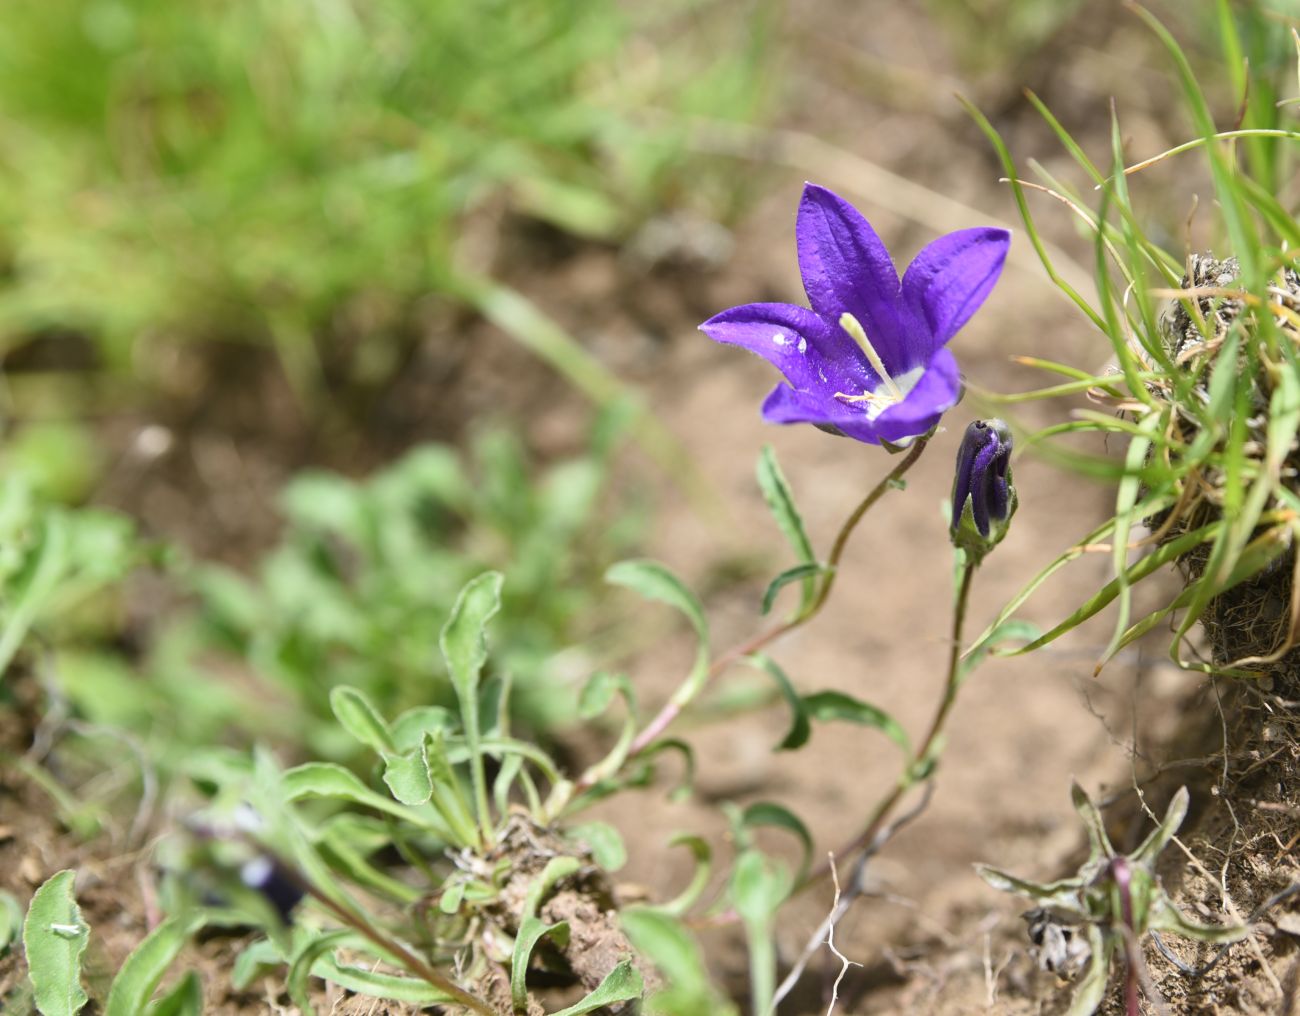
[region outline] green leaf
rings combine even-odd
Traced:
[[[361,690],[348,686],[338,686],[330,692],[330,705],[335,717],[343,728],[357,740],[381,755],[397,753],[397,749],[387,724]]]
[[[1090,846],[1090,863],[1104,857],[1113,857],[1115,852],[1106,832],[1104,822],[1100,812],[1083,787],[1076,781],[1072,781],[1071,792],[1072,805],[1083,822],[1088,834]]]
[[[251,943],[240,951],[234,962],[231,975],[231,984],[234,989],[241,992],[248,990],[255,979],[269,969],[284,965],[285,957],[277,944],[269,939],[260,939]]]
[[[597,864],[607,872],[616,872],[627,863],[627,852],[622,836],[612,825],[597,820],[581,824],[568,827],[564,832],[566,838],[585,845],[589,848]]]
[[[524,758],[519,755],[508,755],[502,760],[499,770],[493,782],[493,800],[498,813],[503,815],[508,812],[510,804],[510,794],[516,780],[519,779],[524,766]]]
[[[788,808],[773,802],[756,802],[746,807],[740,815],[739,823],[742,828],[749,830],[764,826],[780,828],[792,834],[799,840],[802,850],[802,854],[797,881],[802,882],[804,877],[810,866],[813,847],[813,840],[805,824]]]
[[[776,750],[794,750],[806,745],[811,733],[811,726],[803,700],[786,673],[773,659],[765,654],[758,653],[742,658],[742,662],[748,664],[768,675],[776,684],[792,713],[791,726],[785,737],[777,746]]]
[[[88,998],[80,983],[81,958],[87,946],[90,929],[84,921],[74,895],[75,871],[63,870],[52,876],[38,888],[31,901],[24,925],[24,945],[37,1007],[42,1016],[73,1016],[86,1005]]]
[[[813,596],[806,591],[814,587],[811,581],[815,576],[833,571],[833,567],[820,563],[808,563],[795,566],[780,573],[771,581],[764,594],[761,606],[761,613],[765,615],[769,614],[781,589],[791,583],[803,580],[805,592],[800,612],[805,609]]]
[[[665,751],[674,751],[681,755],[685,766],[682,782],[669,793],[670,800],[677,801],[687,799],[693,790],[696,767],[694,751],[687,742],[677,738],[662,738],[651,743],[637,757],[643,761],[648,761]]]
[[[1091,960],[1089,966],[1076,987],[1067,1016],[1093,1016],[1104,1000],[1108,984],[1113,947],[1112,940],[1103,936],[1101,930],[1094,924],[1088,924],[1087,931],[1091,953]]]
[[[443,914],[453,915],[458,912],[465,895],[466,883],[462,880],[446,885],[439,899],[439,909]]]
[[[470,581],[460,593],[440,636],[440,644],[460,706],[462,725],[470,754],[471,779],[478,822],[485,843],[492,839],[484,761],[480,752],[479,684],[481,672],[488,655],[484,629],[487,623],[499,610],[503,577],[499,572],[489,571]]]
[[[192,916],[187,918],[172,917],[159,924],[129,955],[112,983],[105,1009],[105,1016],[140,1016],[161,980],[192,934],[203,923],[201,918]]]
[[[1138,848],[1129,855],[1132,863],[1150,866],[1154,864],[1159,855],[1177,832],[1187,814],[1190,799],[1187,787],[1183,786],[1172,796],[1163,819],[1156,829],[1149,834]]]
[[[889,715],[877,707],[842,692],[831,690],[804,696],[803,703],[807,715],[816,721],[844,721],[874,728],[881,731],[901,749],[905,755],[910,756],[911,752],[910,740],[905,730]]]
[[[550,859],[539,876],[534,880],[525,899],[522,913],[526,915],[536,915],[542,902],[550,892],[556,883],[579,870],[581,863],[576,857],[566,856],[558,856]]]
[[[390,726],[390,732],[397,751],[405,753],[412,750],[423,741],[425,734],[437,731],[448,731],[453,725],[452,715],[449,710],[439,706],[418,706],[404,712],[397,717]]]
[[[636,735],[638,714],[634,689],[626,675],[600,671],[590,676],[579,697],[579,716],[585,720],[593,720],[607,709],[616,694],[622,695],[626,705],[626,713],[618,740],[604,758],[590,768],[588,775],[589,782],[594,783],[612,776],[619,771],[626,759]]]
[[[1226,944],[1243,940],[1251,934],[1251,928],[1247,925],[1205,925],[1186,918],[1176,906],[1161,893],[1154,899],[1148,921],[1148,927],[1153,930],[1173,933],[1202,942],[1214,944]]]
[[[411,977],[376,972],[369,968],[340,963],[334,956],[322,956],[316,962],[311,973],[353,992],[383,999],[406,1002],[424,1006],[455,1001],[452,996],[425,981]]]
[[[456,776],[440,731],[436,732],[426,739],[426,755],[432,786],[433,805],[455,835],[460,844],[470,846],[479,844],[479,833],[475,826],[470,807],[465,798],[460,780]]]
[[[552,935],[560,949],[567,945],[570,931],[568,923],[563,921],[550,925],[546,924],[533,914],[529,913],[522,918],[515,940],[511,961],[511,991],[513,1008],[516,1013],[526,1013],[528,998],[526,983],[527,970],[533,949],[543,936]]]
[[[1037,626],[1027,621],[1010,618],[997,623],[982,635],[979,641],[968,650],[961,659],[958,669],[958,684],[964,682],[984,661],[989,655],[998,651],[999,644],[1011,641],[1030,643],[1041,638],[1042,632]]]
[[[730,1016],[736,1011],[712,987],[698,946],[680,921],[657,908],[643,907],[627,907],[620,914],[621,925],[639,955],[647,957],[663,975],[664,988],[654,993],[645,1003],[645,1012],[661,1016]]]
[[[1080,901],[1084,883],[1078,876],[1049,883],[1035,883],[987,865],[976,864],[976,872],[989,886],[999,891],[1016,893],[1043,905],[1064,911],[1085,920],[1088,916]]]
[[[805,563],[812,563],[815,559],[811,543],[806,532],[789,486],[779,465],[775,451],[771,445],[765,445],[760,454],[756,470],[758,482],[768,506],[799,560]]]
[[[608,974],[594,990],[574,1005],[552,1014],[550,1016],[581,1016],[601,1008],[641,997],[644,988],[643,979],[630,960],[623,960]]]
[[[580,692],[578,702],[579,717],[584,720],[592,720],[603,714],[609,707],[616,695],[621,695],[627,704],[629,713],[635,715],[636,709],[635,691],[626,675],[604,671],[597,671],[590,676]]]
[[[673,606],[687,617],[695,631],[698,639],[698,647],[694,665],[688,677],[672,697],[672,701],[679,706],[685,706],[698,694],[707,678],[710,654],[708,625],[699,601],[671,571],[660,563],[649,560],[632,560],[615,564],[606,571],[606,581],[632,589],[644,597]]]
[[[395,878],[369,861],[368,856],[390,844],[393,839],[392,830],[386,822],[353,812],[342,812],[327,819],[318,826],[317,848],[326,857],[332,870],[363,887],[383,895],[403,905],[410,905],[423,895],[420,890]]]
[[[309,990],[309,979],[317,962],[332,951],[335,946],[348,939],[354,934],[350,929],[341,929],[317,934],[302,941],[292,957],[286,982],[286,991],[305,1016],[315,1016],[316,1010],[312,1003]]]
[[[790,575],[798,568],[785,572],[770,586],[764,600],[763,614],[769,613],[771,603],[780,587],[789,581],[804,580],[799,614],[808,608],[816,594],[815,576],[817,567],[813,549],[796,506],[792,492],[779,466],[775,452],[770,445],[765,445],[759,457],[757,465],[757,479],[765,500],[779,527],[789,543],[800,565],[814,569],[799,575]]]
[[[679,833],[669,841],[669,846],[685,846],[691,853],[696,863],[694,873],[686,888],[675,898],[654,909],[676,916],[682,915],[694,904],[708,883],[712,868],[711,860],[712,852],[708,842],[698,835]]]
[[[419,806],[429,801],[433,790],[425,744],[421,743],[415,750],[402,754],[385,754],[383,780],[398,801],[407,806]]]
[[[4,955],[9,949],[11,945],[21,937],[24,916],[21,905],[10,892],[0,891],[0,956]]]
[[[281,782],[286,801],[292,802],[307,797],[340,798],[390,814],[417,827],[430,829],[449,843],[453,841],[451,830],[430,812],[411,809],[367,788],[352,772],[334,763],[313,762],[301,765],[282,773]]]
[[[191,970],[166,994],[149,1008],[147,1016],[203,1016],[204,1001],[201,982],[196,972]]]
[[[32,625],[36,622],[66,575],[70,560],[69,544],[71,537],[69,516],[59,511],[46,511],[38,521],[39,535],[34,553],[35,563],[24,570],[26,579],[18,588],[9,590],[3,627],[0,631],[0,675],[8,673],[10,664]]]

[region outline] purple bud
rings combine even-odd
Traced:
[[[290,923],[292,911],[304,894],[297,879],[272,858],[260,854],[246,862],[240,870],[241,881],[248,887],[259,891],[269,902],[285,923]]]
[[[975,420],[968,427],[958,454],[952,501],[952,530],[955,536],[961,528],[964,511],[969,502],[974,525],[980,537],[987,539],[990,535],[992,522],[1004,522],[1014,509],[1014,493],[1011,483],[1009,466],[1013,439],[1009,427],[999,419]]]

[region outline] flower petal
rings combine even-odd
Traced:
[[[961,394],[962,384],[956,360],[948,349],[940,349],[922,376],[902,402],[883,411],[873,423],[873,429],[878,438],[894,443],[926,433],[939,421],[945,411],[956,404]]]
[[[762,416],[767,422],[781,424],[806,423],[835,428],[847,436],[867,443],[878,444],[882,439],[896,444],[928,432],[961,397],[961,380],[956,360],[948,350],[941,349],[903,401],[886,409],[873,419],[859,405],[842,401],[823,391],[796,390],[787,385],[779,385],[769,394],[762,407]]]
[[[778,368],[796,388],[820,391],[860,392],[867,377],[865,363],[853,340],[841,331],[830,329],[822,319],[806,308],[778,303],[756,303],[735,307],[722,312],[700,325],[700,330],[715,341],[740,346],[764,358]]]
[[[835,324],[846,311],[859,320],[888,370],[901,373],[927,357],[909,356],[898,304],[900,282],[889,253],[865,217],[849,203],[821,186],[806,184],[796,223],[798,258],[805,290],[813,309],[830,324]]]
[[[822,427],[832,427],[849,437],[868,443],[879,444],[874,426],[865,412],[854,406],[816,392],[796,390],[782,383],[770,392],[762,407],[762,415],[765,421],[776,424],[810,423]]]
[[[931,243],[918,254],[906,271],[902,284],[902,300],[910,316],[926,324],[927,329],[913,329],[917,333],[928,330],[934,341],[930,353],[947,343],[975,312],[988,296],[999,278],[1009,248],[1010,232],[995,228],[972,228],[951,233]]]

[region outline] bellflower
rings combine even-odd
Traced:
[[[952,497],[952,520],[950,534],[954,543],[968,552],[976,563],[1004,537],[1018,501],[1010,470],[1012,434],[1001,419],[975,420],[968,426],[958,453]]]
[[[725,310],[699,327],[715,341],[741,346],[773,363],[787,378],[767,396],[761,413],[769,423],[809,423],[869,443],[900,444],[930,431],[960,396],[961,384],[957,363],[945,346],[985,300],[999,277],[1009,245],[1009,233],[999,228],[962,229],[934,241],[917,255],[900,280],[889,254],[867,220],[847,202],[823,187],[806,184],[796,222],[798,261],[810,308],[782,303],[753,303]]]

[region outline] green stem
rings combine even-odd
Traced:
[[[960,687],[960,670],[962,635],[973,578],[977,567],[967,558],[963,556],[962,571],[954,607],[947,673],[943,694],[924,739],[914,753],[902,775],[889,794],[878,803],[861,833],[834,854],[839,857],[847,857],[863,849],[870,849],[885,828],[889,818],[906,792],[919,782],[916,773],[928,764],[943,731]],[[807,887],[830,874],[829,863],[823,862],[805,880],[800,889]]]
[[[896,485],[919,458],[928,443],[929,436],[917,439],[902,460],[868,494],[856,507],[840,528],[827,561],[828,570],[816,596],[807,608],[793,617],[734,646],[715,659],[700,687],[706,686],[739,659],[757,652],[781,636],[804,625],[818,614],[828,599],[836,578],[839,564],[852,534],[869,509],[889,490]],[[635,738],[623,762],[635,757],[661,736],[689,702],[670,700]],[[588,770],[574,787],[574,794],[590,789],[598,777],[595,770]]]

